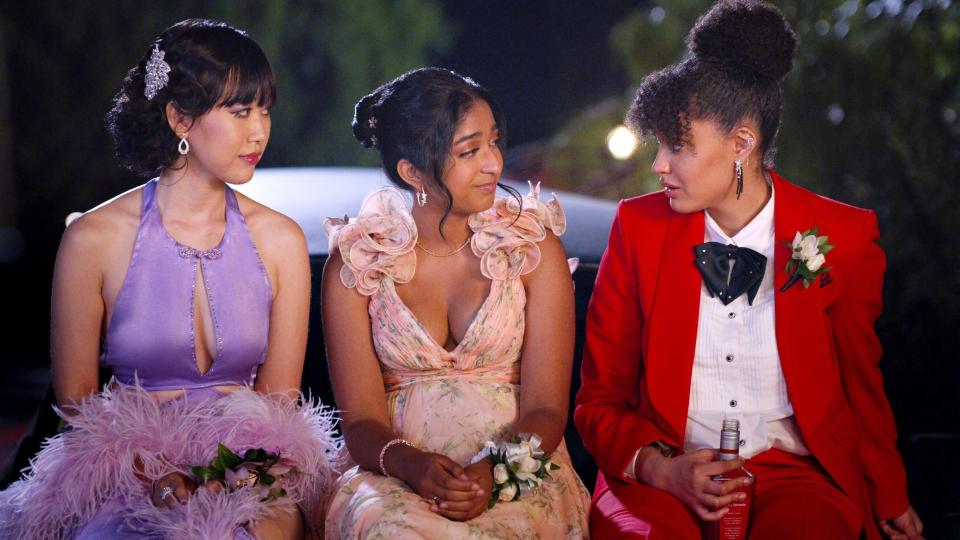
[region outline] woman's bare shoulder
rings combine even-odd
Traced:
[[[258,251],[270,268],[284,261],[289,262],[299,260],[306,266],[308,256],[306,236],[299,225],[293,219],[254,200],[240,193],[237,193],[239,207]]]
[[[135,234],[139,225],[141,210],[142,186],[119,195],[81,214],[69,216],[66,230],[63,237],[64,246],[85,248],[107,249],[116,243],[128,239]]]

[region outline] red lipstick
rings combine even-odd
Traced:
[[[239,156],[241,159],[251,164],[252,165],[256,165],[260,160],[261,155],[258,153],[250,153]]]

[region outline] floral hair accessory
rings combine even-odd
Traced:
[[[797,232],[790,246],[792,250],[792,255],[786,266],[785,271],[790,277],[779,292],[784,292],[802,278],[804,288],[808,287],[818,276],[825,273],[833,267],[824,267],[826,260],[825,255],[835,247],[828,243],[828,236],[819,236],[819,225],[803,232]]]
[[[368,119],[367,124],[371,131],[375,131],[370,136],[368,140],[371,146],[376,148],[380,144],[377,136],[375,133],[378,121],[375,116],[371,115]]]
[[[169,73],[171,69],[168,63],[164,60],[165,52],[159,49],[159,44],[155,44],[154,48],[145,66],[145,87],[144,94],[147,100],[152,100],[169,82]]]
[[[262,448],[248,449],[241,456],[219,443],[217,455],[208,466],[194,466],[190,469],[202,484],[211,481],[219,482],[230,492],[245,488],[256,490],[261,497],[261,501],[266,502],[278,499],[287,495],[286,490],[279,486],[284,476],[294,470],[277,452],[268,452]]]
[[[482,449],[471,462],[477,462],[489,456],[494,464],[493,471],[494,485],[487,508],[492,508],[498,501],[509,502],[538,490],[544,478],[550,478],[550,471],[559,470],[559,466],[553,463],[540,447],[542,440],[539,435],[522,433],[512,437],[509,442],[494,443],[493,441],[487,441]]]

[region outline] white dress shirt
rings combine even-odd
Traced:
[[[796,424],[781,367],[776,338],[774,290],[774,193],[771,185],[771,198],[758,215],[733,237],[726,235],[712,217],[706,211],[704,240],[753,249],[767,258],[763,279],[753,303],[749,305],[746,292],[727,305],[711,295],[701,281],[701,289],[697,339],[691,382],[684,448],[688,452],[703,448],[718,448],[723,419],[740,419],[740,456],[749,458],[771,448],[777,448],[799,455],[809,455]],[[635,455],[624,474],[635,479]]]
[[[776,338],[774,288],[774,195],[771,191],[771,198],[758,215],[732,237],[725,234],[709,213],[705,212],[705,241],[749,248],[767,257],[764,276],[753,304],[749,304],[746,292],[727,305],[711,296],[705,285],[701,284],[698,333],[692,375],[684,447],[686,451],[719,447],[723,419],[738,419],[740,423],[740,454],[744,457],[751,457],[771,448],[777,448],[799,455],[809,454],[796,425],[780,362]]]

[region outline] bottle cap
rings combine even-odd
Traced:
[[[720,460],[726,461],[737,459],[739,455],[740,436],[739,429],[739,420],[733,419],[732,420],[724,419],[722,426],[720,446]]]

